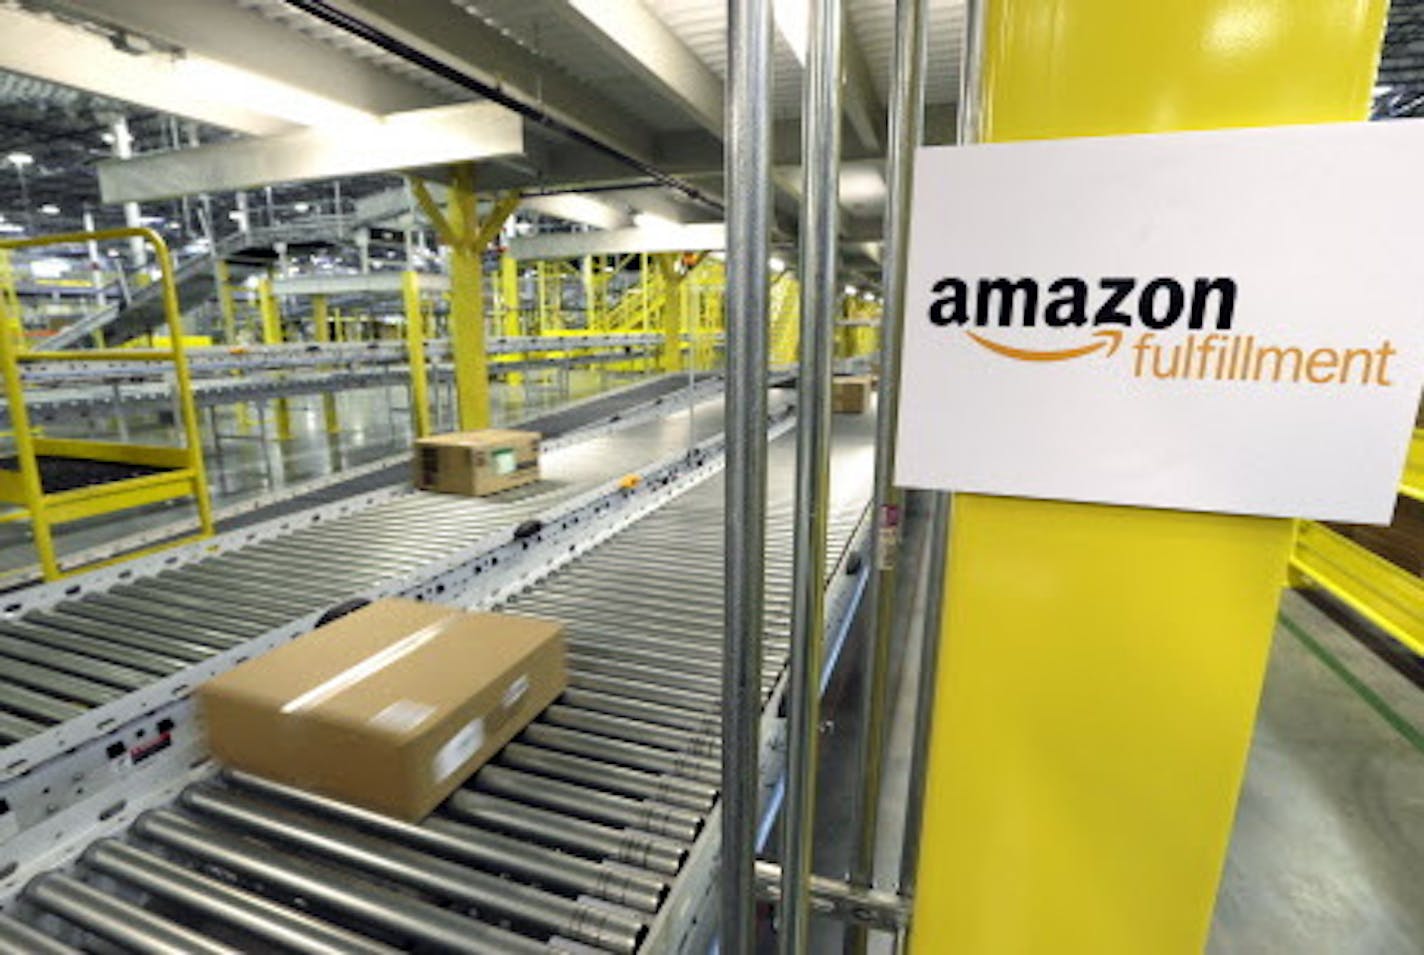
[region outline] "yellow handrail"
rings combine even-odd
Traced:
[[[169,350],[136,350],[102,349],[68,352],[22,352],[8,334],[0,334],[0,363],[19,463],[18,483],[18,496],[29,515],[42,571],[48,581],[67,575],[59,567],[46,506],[52,496],[44,492],[37,456],[37,442],[27,414],[20,361],[173,361],[184,438],[185,470],[191,496],[195,499],[202,536],[212,535],[214,524],[203,459],[201,438],[190,372],[183,342],[183,333],[171,254],[165,240],[155,230],[139,227],[113,229],[0,240],[0,251],[58,245],[140,238],[152,247],[159,267],[163,308],[171,346]],[[152,449],[116,443],[108,447],[116,454],[143,454]]]

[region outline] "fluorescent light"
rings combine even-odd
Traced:
[[[116,142],[116,137],[113,132],[105,131],[100,134],[101,141],[107,145],[114,145]]]
[[[18,151],[9,153],[6,157],[7,161],[18,168],[22,168],[29,165],[33,164],[35,158],[30,154]]]
[[[373,114],[243,68],[198,56],[188,56],[178,61],[174,71],[191,96],[235,106],[282,119],[303,126],[327,126],[358,121],[374,121]]]
[[[650,212],[638,212],[633,217],[633,222],[636,227],[650,230],[674,228],[679,224],[666,218]]]
[[[847,296],[854,296],[858,294],[858,290],[856,286],[852,285],[846,285],[844,289],[844,294]]]
[[[773,14],[776,28],[791,49],[799,63],[804,67],[807,62],[809,34],[809,0],[773,0]]]
[[[306,202],[298,202],[294,204],[294,210],[299,214],[306,214],[310,209],[310,204]]]
[[[60,208],[54,204],[49,203],[39,206],[39,212],[45,215],[56,216],[60,214]]]
[[[24,227],[18,224],[6,222],[0,222],[0,234],[19,234],[25,232]]]
[[[768,262],[769,267],[773,273],[779,274],[785,271],[787,266],[784,260],[775,256],[771,256]]]

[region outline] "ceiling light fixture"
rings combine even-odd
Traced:
[[[61,210],[57,205],[50,203],[39,206],[39,212],[45,215],[52,216],[56,216],[60,214]]]
[[[6,161],[18,168],[23,168],[34,163],[34,157],[28,153],[16,151],[9,153],[6,157]]]

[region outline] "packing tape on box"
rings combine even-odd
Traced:
[[[448,618],[427,626],[367,657],[297,696],[282,706],[281,713],[288,714],[316,706],[375,674],[420,648],[440,634],[453,618]]]

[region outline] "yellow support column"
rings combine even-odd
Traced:
[[[455,372],[459,425],[462,430],[477,430],[490,426],[486,320],[484,300],[483,252],[518,206],[519,196],[512,194],[501,196],[483,222],[478,219],[474,166],[467,163],[452,167],[447,209],[443,214],[420,179],[411,178],[412,192],[442,239],[450,248],[450,307],[448,319]]]
[[[402,283],[407,351],[410,376],[410,400],[413,432],[416,438],[428,437],[431,431],[425,349],[424,316],[421,309],[421,294],[418,272],[406,271],[403,275]]]
[[[329,343],[333,340],[330,316],[328,310],[328,300],[326,295],[314,295],[311,299],[313,330],[316,341],[320,343]],[[325,428],[328,435],[335,435],[340,431],[335,393],[328,392],[323,394],[323,405]]]
[[[954,501],[945,612],[912,943],[916,955],[1197,955],[1204,951],[1293,535],[1290,521],[959,495]],[[992,141],[1362,119],[1369,101],[1384,24],[1386,0],[990,0],[985,35],[984,138]]]
[[[259,283],[258,291],[263,343],[269,345],[283,343],[283,327],[277,299],[273,292],[271,276],[264,276]],[[276,406],[277,437],[279,441],[290,441],[292,436],[290,406],[287,398],[277,398]]]
[[[518,277],[518,262],[506,252],[501,255],[499,266],[500,296],[503,318],[503,334],[507,337],[519,337],[524,333],[521,324]],[[514,372],[507,375],[507,384],[512,387],[520,386],[524,382],[522,373]],[[523,359],[523,354],[512,354],[508,357],[514,360]],[[509,397],[513,398],[515,393],[511,392]]]

